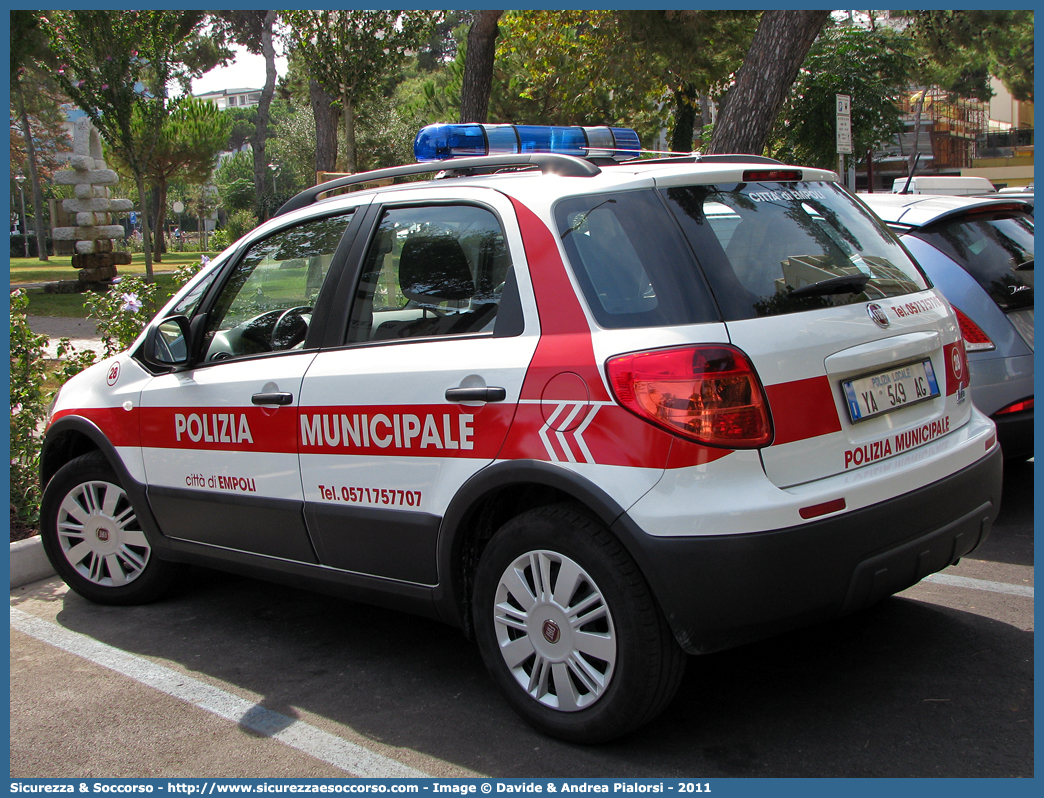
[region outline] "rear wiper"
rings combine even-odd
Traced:
[[[791,296],[797,297],[840,294],[849,293],[857,293],[863,290],[872,276],[864,273],[858,273],[839,276],[800,287],[792,291]]]

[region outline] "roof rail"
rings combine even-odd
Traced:
[[[609,159],[592,157],[587,159],[592,162],[604,166],[618,165],[622,166],[671,164],[722,163],[754,163],[782,165],[782,161],[762,156],[743,154],[711,154],[703,155],[695,153],[680,153],[658,157],[640,160],[618,161]]]
[[[767,157],[748,154],[708,154],[697,156],[697,162],[702,163],[753,163],[776,164],[783,164],[779,160]]]
[[[365,172],[334,179],[304,190],[286,202],[273,216],[278,216],[310,205],[319,200],[322,195],[341,188],[400,177],[425,174],[442,173],[444,177],[464,176],[512,168],[525,167],[539,168],[542,173],[573,177],[592,177],[600,173],[599,167],[583,159],[566,155],[550,153],[522,153],[454,159],[437,162],[417,163]]]

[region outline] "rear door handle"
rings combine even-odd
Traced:
[[[268,393],[257,393],[252,396],[252,403],[255,405],[272,405],[285,406],[293,404],[293,394],[286,392],[272,392]]]
[[[471,388],[459,387],[447,389],[445,393],[446,400],[452,402],[496,402],[503,401],[507,397],[506,389],[501,387],[479,387]]]

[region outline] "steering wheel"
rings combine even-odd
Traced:
[[[308,323],[303,319],[301,314],[312,312],[313,306],[295,306],[285,310],[280,314],[273,327],[270,335],[271,347],[274,350],[288,349],[303,341],[307,333]]]

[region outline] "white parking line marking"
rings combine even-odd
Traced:
[[[252,731],[269,737],[349,773],[364,778],[429,778],[430,774],[419,771],[328,733],[309,724],[267,709],[186,675],[43,620],[11,607],[11,627],[36,639],[131,678],[140,683],[198,707]]]
[[[1034,597],[1034,588],[1031,587],[945,574],[938,573],[927,576],[921,581],[953,586],[1032,598]]]

